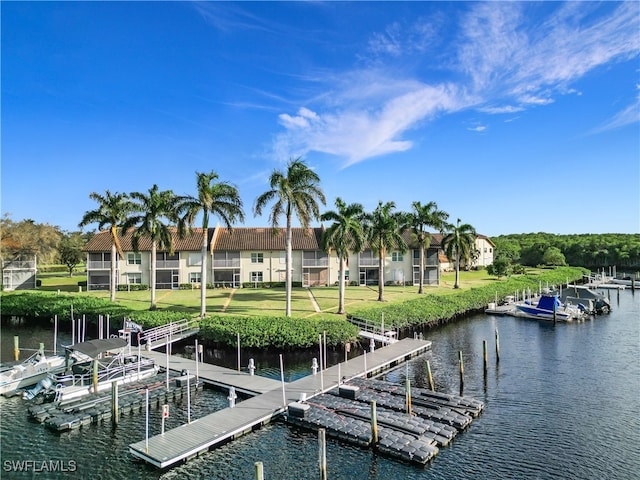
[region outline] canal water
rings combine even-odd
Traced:
[[[640,479],[640,294],[627,291],[612,295],[613,313],[580,323],[554,325],[533,320],[477,315],[423,333],[433,342],[432,351],[384,375],[392,382],[404,382],[407,374],[415,386],[427,386],[426,363],[429,359],[437,391],[459,394],[458,354],[462,350],[465,368],[464,394],[485,401],[485,412],[424,468],[396,461],[366,450],[329,440],[327,446],[328,479],[364,479]],[[164,473],[137,461],[128,452],[128,444],[144,439],[145,413],[126,414],[115,429],[107,422],[58,435],[28,417],[26,404],[19,398],[0,398],[1,457],[0,478],[185,479],[254,479],[254,462],[263,461],[265,479],[293,480],[318,478],[316,434],[292,428],[278,421]],[[50,348],[51,331],[43,328],[2,325],[2,360],[11,358],[13,335],[19,331],[24,349],[43,339]],[[226,406],[226,393],[207,390],[192,397],[192,419]],[[287,381],[308,374],[314,351],[284,355]],[[271,355],[254,355],[261,373],[279,379],[278,353]],[[171,404],[167,428],[186,422],[186,404],[179,402]],[[207,349],[207,359],[234,368],[236,353]],[[151,410],[151,434],[160,433],[160,411]],[[486,377],[483,373],[482,340],[489,345],[489,365]],[[499,329],[500,361],[496,363],[495,330]],[[335,363],[344,353],[333,351],[329,356]]]

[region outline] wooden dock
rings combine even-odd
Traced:
[[[177,463],[194,457],[221,443],[237,438],[271,421],[271,419],[285,411],[288,404],[304,397],[308,399],[337,387],[343,381],[347,381],[353,378],[375,374],[400,364],[430,349],[431,341],[408,338],[331,367],[323,371],[286,384],[276,381],[277,387],[271,382],[271,389],[261,394],[238,403],[234,408],[226,408],[151,438],[130,444],[129,449],[131,454],[159,468],[166,468]],[[214,379],[220,384],[228,380],[245,376],[256,380],[260,377],[219,367],[215,367],[226,371],[227,376]],[[213,370],[210,379],[213,384],[214,376]],[[183,359],[188,362],[192,362],[195,370],[195,362]]]

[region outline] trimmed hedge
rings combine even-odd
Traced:
[[[428,325],[433,326],[461,315],[484,308],[497,297],[501,299],[517,291],[530,290],[537,291],[540,285],[557,285],[581,279],[583,275],[589,273],[587,269],[571,267],[561,267],[536,275],[514,276],[505,281],[461,291],[451,295],[432,295],[426,294],[419,298],[401,303],[386,304],[357,309],[349,312],[349,317],[365,319],[373,323],[381,324],[383,313],[386,326],[404,327]]]

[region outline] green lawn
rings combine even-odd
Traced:
[[[254,316],[283,316],[285,307],[285,293],[283,288],[267,288],[263,289],[242,288],[238,289],[207,289],[207,312]],[[292,315],[298,317],[309,317],[336,314],[338,301],[338,287],[313,287],[311,291],[320,309],[319,313],[309,296],[309,291],[305,288],[294,288],[292,292]],[[198,315],[200,310],[200,290],[156,290],[156,301],[158,308]],[[86,292],[78,293],[78,281],[86,281],[86,276],[78,274],[72,277],[58,273],[56,274],[44,274],[37,276],[42,282],[41,290],[73,292],[78,295],[90,295],[103,298],[109,298],[109,291]],[[377,302],[378,294],[377,286],[367,287],[354,286],[345,288],[345,306],[347,310],[360,307]],[[150,291],[125,292],[120,290],[115,296],[118,302],[134,310],[147,310],[150,305]],[[384,286],[384,302],[400,302],[416,298],[418,286]],[[460,273],[461,289],[466,289],[498,281],[495,277],[491,277],[483,270]],[[451,272],[442,274],[440,287],[424,286],[425,295],[446,295],[454,293],[455,274]]]

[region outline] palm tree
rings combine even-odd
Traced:
[[[151,277],[150,281],[151,299],[150,311],[157,308],[155,299],[156,293],[156,257],[157,249],[166,250],[172,255],[174,250],[173,238],[169,224],[177,221],[176,206],[179,198],[170,190],[160,191],[155,183],[147,194],[139,192],[134,192],[130,194],[135,204],[134,209],[135,213],[130,217],[123,227],[125,232],[134,227],[136,228],[132,236],[132,246],[134,251],[138,251],[140,239],[144,237],[149,238],[151,242]]]
[[[116,253],[123,259],[124,255],[120,242],[118,232],[124,224],[133,209],[133,205],[128,195],[121,193],[113,193],[107,190],[104,195],[94,192],[90,193],[89,197],[98,203],[98,208],[85,212],[78,227],[81,228],[93,223],[98,223],[98,231],[108,227],[110,232],[112,244],[111,249],[110,276],[110,300],[115,303],[116,297],[116,270],[117,260]]]
[[[270,190],[266,191],[256,199],[254,207],[254,215],[261,215],[263,209],[271,200],[275,201],[271,209],[269,220],[275,230],[278,226],[279,219],[283,214],[286,219],[286,274],[285,278],[286,302],[286,317],[291,316],[291,296],[292,238],[292,224],[293,214],[297,216],[303,228],[308,228],[310,220],[319,218],[319,202],[325,205],[326,201],[323,193],[319,186],[320,178],[300,157],[289,161],[286,172],[274,170],[269,179]]]
[[[322,214],[321,220],[334,222],[323,234],[323,247],[325,251],[334,250],[339,259],[339,297],[338,314],[344,314],[345,274],[345,266],[347,265],[349,252],[352,251],[357,252],[361,251],[365,241],[365,233],[361,222],[364,214],[363,206],[358,203],[353,203],[348,205],[339,197],[335,199],[336,211],[329,211]]]
[[[459,288],[459,269],[461,259],[469,259],[475,244],[475,239],[477,235],[474,227],[468,224],[461,224],[461,220],[457,218],[457,225],[450,224],[446,226],[447,233],[443,238],[442,242],[445,253],[450,260],[455,260],[455,280],[454,289]]]
[[[201,317],[206,316],[206,286],[208,230],[210,217],[212,215],[218,216],[230,231],[233,223],[239,220],[244,222],[244,214],[242,208],[242,203],[237,189],[229,183],[217,181],[219,177],[214,171],[207,173],[196,172],[197,182],[197,196],[187,196],[178,198],[177,211],[181,217],[178,224],[178,231],[180,236],[184,235],[186,231],[191,232],[197,215],[202,212],[201,282]]]
[[[394,249],[398,250],[403,253],[407,250],[406,244],[402,236],[402,227],[406,222],[405,215],[400,212],[394,212],[395,206],[395,202],[388,202],[384,204],[380,201],[374,212],[365,216],[367,223],[366,222],[367,237],[372,249],[378,252],[379,258],[379,266],[378,301],[384,301],[384,264],[387,251]]]
[[[442,232],[445,226],[449,215],[445,212],[438,209],[437,203],[433,201],[428,202],[425,206],[418,201],[414,201],[412,204],[413,211],[408,214],[408,224],[416,238],[418,243],[420,256],[420,262],[419,286],[418,295],[423,293],[425,262],[425,249],[429,248],[431,240],[431,235],[425,228],[430,227]]]

